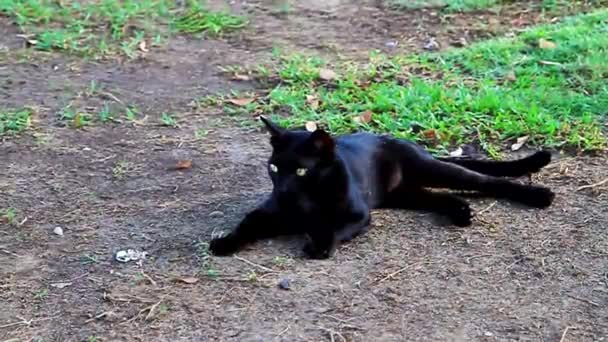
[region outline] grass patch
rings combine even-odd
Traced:
[[[606,147],[606,137],[602,127],[608,113],[608,10],[599,10],[589,14],[568,18],[563,23],[535,27],[514,38],[493,40],[442,53],[390,58],[375,54],[366,66],[346,64],[334,68],[336,77],[328,77],[327,64],[318,58],[299,55],[281,58],[267,81],[273,82],[268,94],[243,105],[227,105],[230,111],[273,114],[275,119],[288,126],[302,126],[308,121],[320,122],[334,133],[345,133],[361,129],[394,135],[424,143],[432,148],[443,149],[451,145],[476,141],[489,150],[496,149],[498,144],[526,135],[530,136],[530,142],[543,145],[576,147],[587,151]]]
[[[61,50],[81,55],[108,55],[117,53],[131,57],[137,56],[138,50],[145,51],[151,46],[159,45],[161,41],[172,33],[178,32],[219,34],[243,27],[246,23],[245,19],[226,13],[218,13],[205,10],[201,2],[188,0],[185,6],[178,6],[176,1],[162,0],[104,0],[86,1],[24,0],[0,0],[0,14],[4,14],[14,19],[24,33],[29,36],[28,42],[38,50]]]
[[[16,225],[18,224],[17,219],[17,211],[13,208],[6,208],[8,209],[4,209],[0,210],[0,219],[10,225]]]
[[[30,126],[31,120],[32,111],[28,109],[14,110],[0,110],[0,136],[16,134],[22,132]]]
[[[510,0],[389,0],[390,4],[395,7],[405,9],[437,8],[447,12],[463,12],[490,9],[499,9],[501,5],[514,3]],[[530,7],[538,8],[549,11],[558,11],[564,9],[570,9],[586,5],[593,6],[598,6],[605,4],[605,0],[538,0],[529,2],[528,3]]]
[[[389,2],[393,5],[400,8],[409,9],[432,8],[442,8],[448,11],[467,11],[483,9],[491,7],[500,4],[501,0],[390,0]]]
[[[177,18],[174,23],[175,28],[179,31],[187,33],[195,33],[208,32],[216,35],[226,31],[233,31],[244,27],[248,23],[244,18],[220,12],[213,12],[206,10],[200,6],[198,6],[193,8],[183,15]]]

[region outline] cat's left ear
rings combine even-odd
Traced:
[[[313,132],[309,138],[316,150],[320,152],[323,156],[328,157],[333,157],[335,148],[335,142],[331,135],[322,129],[318,129]]]
[[[268,131],[271,135],[273,137],[280,137],[286,131],[281,127],[279,126],[268,118],[266,116],[260,115],[259,118],[264,124]]]

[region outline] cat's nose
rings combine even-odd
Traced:
[[[288,185],[283,185],[279,187],[278,187],[277,191],[280,198],[284,198],[283,199],[291,197],[291,196],[293,193],[293,192],[292,188]]]

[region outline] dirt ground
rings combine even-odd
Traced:
[[[477,214],[472,228],[456,229],[443,225],[427,213],[383,210],[374,213],[372,231],[341,247],[333,258],[323,261],[305,260],[300,251],[302,241],[264,241],[230,258],[209,257],[203,244],[213,235],[231,228],[271,187],[263,166],[270,149],[262,130],[234,127],[219,110],[194,108],[190,102],[202,96],[237,89],[254,89],[254,83],[230,81],[217,68],[229,64],[251,64],[268,57],[275,43],[293,50],[361,57],[374,48],[390,53],[419,51],[434,36],[442,47],[511,32],[527,25],[552,19],[517,2],[501,13],[480,12],[442,16],[432,10],[397,12],[374,1],[299,1],[287,15],[274,13],[272,1],[234,1],[231,10],[252,16],[252,28],[221,40],[172,39],[166,48],[153,50],[135,61],[88,62],[56,54],[23,55],[18,31],[0,17],[0,102],[6,106],[37,106],[34,129],[21,137],[0,140],[0,208],[16,208],[17,218],[0,222],[0,341],[580,341],[608,341],[608,194],[605,186],[584,187],[608,178],[607,155],[579,156],[556,153],[556,160],[533,180],[553,188],[558,198],[548,210],[529,210],[501,201],[471,199]],[[70,102],[96,107],[106,100],[109,93],[121,102],[137,104],[147,116],[134,124],[97,124],[81,129],[65,127],[56,114]],[[131,247],[150,254],[142,263],[116,263],[114,253]],[[179,129],[160,126],[158,117],[164,111],[176,113]],[[83,95],[93,79],[104,87],[105,94]],[[174,170],[178,160],[193,160],[192,169]],[[195,138],[196,130],[208,130],[206,137]],[[277,283],[288,280],[291,287],[282,290]],[[60,226],[64,235],[53,233]]]

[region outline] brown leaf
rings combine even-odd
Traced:
[[[147,44],[145,40],[142,40],[138,45],[139,50],[143,52],[147,52],[150,50],[147,48]]]
[[[188,169],[192,168],[192,161],[190,160],[179,160],[176,164],[175,169],[180,170]]]
[[[238,98],[234,99],[230,99],[226,101],[237,106],[244,106],[253,102],[254,100],[255,102],[255,98]]]
[[[525,26],[529,23],[528,22],[526,19],[519,17],[521,18],[518,18],[511,20],[511,25],[517,27]]]
[[[181,282],[188,284],[193,284],[197,283],[199,279],[195,277],[184,277],[180,278],[177,278],[175,279],[176,281]]]
[[[558,46],[554,42],[541,38],[538,40],[538,44],[541,49],[554,49]]]
[[[80,127],[84,126],[85,122],[85,120],[83,120],[83,116],[79,113],[77,113],[74,117],[73,122],[74,120],[74,125],[76,128],[80,128]]]
[[[506,74],[505,79],[512,82],[516,81],[517,79],[516,75],[514,71],[511,71]]]
[[[319,77],[322,79],[326,81],[329,81],[337,79],[338,75],[332,70],[323,68],[319,70]]]
[[[430,129],[423,131],[423,133],[424,137],[430,140],[435,140],[437,139],[437,135],[436,131],[432,129]]]
[[[310,107],[310,108],[314,110],[318,109],[320,102],[318,98],[314,95],[307,95],[306,98],[306,102]]]
[[[516,142],[516,143],[511,146],[512,151],[517,151],[522,148],[524,144],[528,141],[529,137],[529,136],[526,135],[526,136],[519,137]]]
[[[371,121],[373,113],[370,111],[365,111],[358,116],[353,119],[356,123],[360,124],[364,123],[368,123]]]
[[[307,121],[305,125],[306,130],[310,132],[313,132],[317,130],[317,126],[315,122],[313,121]]]

